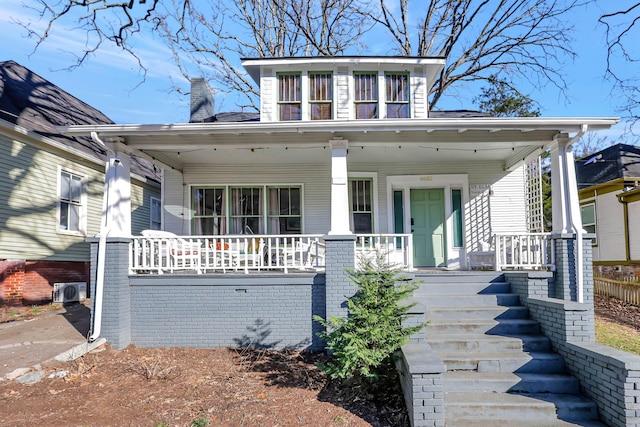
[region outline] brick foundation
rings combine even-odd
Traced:
[[[0,260],[0,303],[10,305],[19,305],[24,304],[29,305],[50,302],[52,298],[53,284],[59,282],[89,282],[89,262],[83,262],[10,260]]]

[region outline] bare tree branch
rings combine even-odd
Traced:
[[[628,63],[634,63],[640,61],[640,53],[637,40],[640,35],[640,2],[639,2],[613,12],[603,14],[598,20],[605,28],[607,48],[607,55],[606,76],[613,81],[615,88],[624,100],[620,110],[626,113],[629,119],[636,121],[640,120],[640,79],[634,66],[633,72],[629,75],[617,64],[619,60]]]
[[[565,0],[430,0],[426,6],[421,2],[379,0],[379,10],[365,13],[374,21],[385,28],[396,42],[397,52],[402,55],[427,56],[441,56],[447,58],[447,65],[429,91],[432,109],[448,89],[468,81],[487,80],[493,75],[514,79],[523,78],[538,87],[551,83],[564,92],[566,88],[565,76],[562,71],[562,60],[574,58],[575,54],[571,48],[571,25],[567,23],[567,13],[589,1]],[[407,17],[418,17],[411,20]]]

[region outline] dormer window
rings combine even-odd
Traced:
[[[378,118],[378,86],[377,82],[378,78],[377,73],[354,73],[355,111],[355,115],[356,119],[374,119]]]
[[[330,72],[315,72],[313,73],[309,73],[309,108],[311,120],[330,120],[333,118],[332,111],[332,103],[333,93],[332,88],[333,84],[332,75]]]
[[[409,77],[407,73],[385,73],[386,95],[386,118],[409,118]]]
[[[278,74],[278,83],[279,90],[278,94],[279,118],[282,121],[301,120],[301,74],[288,74]]]

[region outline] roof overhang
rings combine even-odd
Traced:
[[[243,67],[256,83],[260,84],[260,79],[261,69],[265,67],[277,67],[279,70],[283,67],[290,69],[299,71],[304,68],[305,69],[316,67],[329,67],[334,68],[340,66],[363,66],[368,68],[377,70],[383,67],[395,68],[400,67],[425,67],[428,81],[433,83],[437,74],[441,72],[445,65],[446,61],[444,57],[375,56],[323,56],[321,57],[292,57],[270,58],[243,58],[242,63]]]
[[[371,155],[371,161],[418,161],[405,149],[411,149],[417,152],[437,151],[443,160],[464,160],[466,156],[481,160],[501,160],[507,169],[547,148],[558,135],[578,134],[585,126],[589,130],[601,130],[610,128],[618,122],[617,118],[538,118],[459,118],[387,120],[310,121],[220,123],[145,124],[70,126],[60,128],[61,132],[73,135],[89,135],[94,131],[104,140],[120,141],[134,150],[140,150],[169,164],[179,166],[186,163],[228,162],[233,159],[232,155],[225,157],[225,150],[247,150],[254,152],[270,153],[272,158],[264,157],[262,161],[279,160],[279,151],[306,149],[307,160],[311,154],[310,149],[326,149],[330,141],[336,139],[347,140],[350,148],[366,149]],[[214,159],[203,155],[208,151],[217,151]],[[391,149],[405,148],[402,153],[392,153]],[[301,153],[293,161],[305,160]],[[381,153],[374,157],[376,149]]]

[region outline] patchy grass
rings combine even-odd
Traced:
[[[596,332],[596,338],[597,342],[614,348],[626,351],[640,356],[640,332],[636,329],[600,318],[596,318],[595,328]]]

